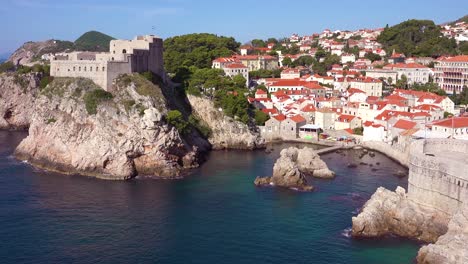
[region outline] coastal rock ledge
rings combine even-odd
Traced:
[[[270,177],[257,177],[254,182],[255,185],[260,186],[277,186],[291,188],[303,191],[311,191],[315,188],[307,183],[306,176],[311,176],[321,178],[333,178],[335,174],[330,170],[328,168],[325,162],[323,162],[313,149],[305,147],[301,149],[293,147],[281,150],[280,156],[275,163],[273,169],[273,175]]]
[[[104,179],[123,180],[131,178],[137,175],[168,178],[180,177],[184,170],[198,166],[203,152],[209,150],[209,143],[201,138],[193,131],[184,136],[166,122],[167,104],[161,88],[137,74],[119,76],[111,91],[107,92],[98,87],[90,80],[82,78],[57,78],[40,92],[36,100],[34,112],[29,129],[29,134],[16,149],[15,156],[22,160],[26,160],[36,167],[68,174],[80,174]]]
[[[447,232],[448,217],[444,214],[437,211],[425,208],[408,199],[404,189],[398,186],[395,192],[390,191],[380,186],[365,205],[361,213],[357,216],[352,218],[352,235],[355,237],[378,237],[393,234],[404,237],[417,239],[426,242],[435,242],[439,236]]]
[[[244,149],[249,150],[263,148],[265,147],[265,140],[261,137],[257,127],[253,126],[250,127],[243,123],[225,115],[224,113],[216,109],[212,101],[207,98],[200,97],[192,95],[187,95],[192,109],[192,113],[196,115],[200,120],[210,128],[212,132],[208,139],[214,150],[231,149]]]

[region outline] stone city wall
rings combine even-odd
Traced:
[[[411,145],[408,187],[408,198],[422,205],[436,209],[450,215],[454,214],[468,197],[468,164],[466,163],[468,155],[468,142],[460,140],[446,139],[429,139],[425,141],[417,141]]]

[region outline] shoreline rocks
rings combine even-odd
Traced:
[[[199,97],[191,95],[188,95],[188,99],[192,107],[192,113],[202,120],[202,122],[210,128],[212,132],[208,139],[214,150],[231,149],[239,149],[252,150],[266,147],[265,142],[257,128],[250,127],[243,123],[225,115],[223,112],[216,109],[212,101],[207,98]]]
[[[42,91],[36,101],[28,136],[20,143],[15,152],[16,157],[38,167],[67,174],[79,174],[103,179],[122,180],[130,179],[137,175],[168,178],[177,178],[184,170],[196,167],[201,163],[202,153],[209,150],[209,143],[201,139],[193,132],[187,135],[182,135],[173,127],[166,123],[165,116],[167,111],[166,102],[160,88],[138,75],[127,75],[116,81],[117,88],[110,94],[105,92],[89,80],[81,78],[57,78]]]
[[[378,237],[392,234],[404,237],[417,239],[426,242],[435,242],[439,236],[443,235],[447,231],[448,217],[444,214],[435,210],[423,207],[410,200],[402,187],[397,187],[395,192],[390,191],[382,187],[379,187],[362,209],[358,216],[352,218],[352,233],[353,237]]]
[[[280,156],[275,163],[273,169],[273,175],[270,177],[257,177],[253,183],[257,186],[277,186],[295,189],[302,191],[311,191],[315,188],[307,183],[306,176],[311,176],[319,178],[333,178],[335,175],[320,158],[313,149],[306,147],[300,149],[293,147],[281,150]]]

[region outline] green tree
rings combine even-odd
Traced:
[[[172,110],[167,112],[166,121],[177,129],[180,133],[184,134],[188,133],[190,129],[189,124],[184,118],[181,112],[177,110]]]
[[[233,83],[235,88],[245,88],[246,86],[246,82],[247,80],[241,75],[239,74],[232,77],[232,79]]]
[[[257,47],[266,47],[266,44],[264,40],[258,39],[253,39],[251,42],[252,46]]]
[[[292,63],[293,66],[307,66],[307,67],[311,65],[315,62],[315,60],[312,56],[308,55],[304,55],[306,56],[301,56]]]
[[[263,126],[268,119],[270,118],[269,115],[258,109],[256,109],[255,112],[255,121],[258,126]]]
[[[370,52],[365,54],[365,58],[369,59],[372,62],[376,61],[381,60],[381,56],[377,54]]]
[[[284,57],[282,61],[282,65],[288,67],[292,65],[292,63],[293,63],[291,58],[289,57]]]
[[[396,85],[399,88],[405,88],[406,90],[407,86],[407,79],[406,75],[402,74],[399,80],[397,80]]]
[[[164,40],[164,58],[165,68],[167,72],[174,74],[178,72],[179,68],[195,66],[197,68],[211,68],[212,60],[219,57],[225,57],[230,56],[237,51],[240,44],[231,37],[218,36],[213,34],[202,33],[200,34],[190,34],[168,38]]]
[[[401,23],[391,27],[386,27],[382,33],[378,36],[377,41],[383,44],[385,50],[389,55],[394,49],[398,52],[401,52],[408,56],[438,56],[444,54],[456,54],[457,50],[456,41],[443,36],[441,33],[440,27],[430,20],[416,20],[412,19]]]

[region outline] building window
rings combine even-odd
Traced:
[[[99,67],[97,65],[96,67],[96,71],[98,71]]]
[[[84,70],[85,71],[87,71],[87,67],[85,65]]]
[[[73,71],[76,71],[75,65],[73,68]]]
[[[81,71],[81,67],[78,67],[78,71]]]
[[[124,54],[128,53],[127,52],[126,49],[123,49],[122,52]]]
[[[102,67],[102,71],[105,71],[105,67]]]

